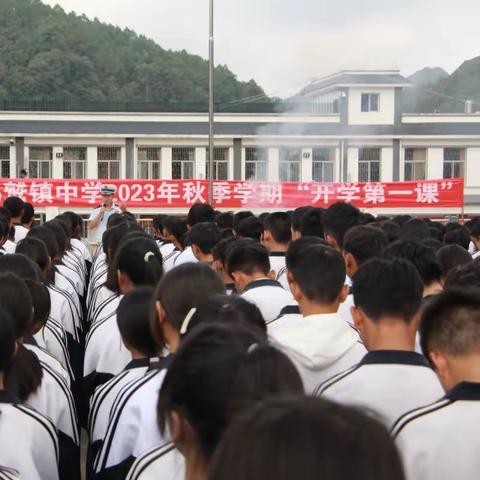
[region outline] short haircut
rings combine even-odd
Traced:
[[[251,216],[241,220],[235,229],[236,234],[240,237],[245,238],[249,238],[259,242],[263,233],[264,228],[262,223],[256,216]]]
[[[324,210],[320,208],[311,208],[302,215],[300,227],[300,232],[302,236],[316,236],[322,238],[324,237],[324,231],[322,223],[322,219]]]
[[[198,223],[191,228],[189,235],[189,241],[190,245],[197,245],[201,252],[206,255],[211,253],[214,246],[219,242],[221,237],[221,233],[216,223],[212,222],[202,222]]]
[[[251,211],[240,211],[236,213],[235,212],[233,219],[233,228],[236,232],[236,230],[240,222],[246,218],[251,217],[255,216],[254,215]]]
[[[155,230],[163,230],[165,220],[167,216],[168,215],[160,214],[153,217],[152,221],[152,225]]]
[[[33,205],[30,203],[25,203],[24,206],[24,212],[21,221],[22,224],[29,224],[30,222],[34,217],[35,213]]]
[[[344,260],[340,253],[334,249],[330,247],[305,243],[299,243],[300,240],[291,244],[286,255],[286,265],[293,279],[299,286],[302,292],[309,300],[323,303],[330,304],[337,300],[345,283],[346,275],[346,269]]]
[[[6,217],[0,216],[0,238],[8,237],[9,233],[9,224],[5,218]]]
[[[342,202],[337,202],[325,210],[322,218],[325,235],[331,235],[336,241],[337,245],[341,248],[343,247],[343,239],[346,232],[353,226],[364,224],[364,220],[360,210],[351,204]]]
[[[12,218],[11,212],[6,208],[4,207],[0,207],[0,216],[4,217],[7,221],[7,223],[10,223]]]
[[[469,246],[470,242],[470,233],[468,229],[464,226],[456,224],[456,228],[451,229],[445,233],[444,242],[447,245],[453,244],[458,245],[468,251]]]
[[[384,252],[384,257],[389,258],[398,257],[412,262],[417,269],[425,286],[432,284],[435,281],[441,281],[441,268],[439,263],[436,258],[434,250],[424,245],[420,241],[413,239],[401,239],[387,246]]]
[[[184,240],[185,236],[188,231],[187,222],[179,217],[174,216],[170,216],[165,219],[164,226],[167,231],[179,242],[183,245]]]
[[[480,353],[480,289],[463,290],[454,289],[444,291],[431,300],[424,310],[420,327],[421,348],[427,358],[431,350],[438,349],[450,355],[467,355],[473,353]]]
[[[157,354],[156,345],[150,329],[150,316],[154,295],[154,289],[151,287],[141,287],[135,289],[131,292],[122,298],[117,309],[117,323],[122,338],[128,346],[140,352],[147,357],[153,357]]]
[[[459,245],[455,244],[446,245],[439,249],[437,253],[437,259],[441,265],[442,277],[446,277],[453,268],[460,266],[467,264],[473,263],[473,260],[470,254],[464,248]]]
[[[230,245],[234,242],[238,241],[238,239],[232,236],[227,238],[224,238],[217,243],[212,249],[212,253],[214,261],[220,261],[225,268],[226,265],[227,251]]]
[[[292,229],[293,231],[300,232],[301,228],[301,224],[303,216],[309,211],[313,209],[315,207],[307,206],[303,206],[295,209],[292,214],[291,219],[292,217]]]
[[[480,289],[480,264],[475,261],[474,262],[453,268],[447,276],[444,286],[445,290],[456,289],[463,289],[476,288]]]
[[[234,272],[241,272],[247,275],[251,275],[256,272],[260,272],[266,276],[270,271],[271,268],[268,250],[262,245],[247,239],[240,239],[235,242],[232,242],[227,251],[227,270],[230,275]]]
[[[399,239],[401,235],[401,230],[400,226],[396,223],[390,220],[382,224],[381,227],[382,231],[384,232],[388,239],[389,243],[391,243]]]
[[[471,236],[472,236],[478,239],[479,237],[480,239],[480,218],[477,218],[472,224],[470,231]]]
[[[16,339],[15,333],[14,322],[10,312],[1,306],[0,307],[0,372],[5,372],[11,364],[14,356]]]
[[[191,207],[188,214],[187,219],[188,224],[192,227],[197,223],[206,222],[213,222],[215,219],[215,212],[212,206],[208,204],[203,204],[197,203]]]
[[[215,221],[220,229],[228,228],[229,229],[233,229],[233,222],[234,216],[232,212],[218,212],[215,218]]]
[[[423,219],[417,218],[412,218],[406,222],[402,227],[402,233],[401,237],[407,239],[411,239],[422,240],[427,238],[431,238],[431,234],[429,228],[427,224]]]
[[[25,204],[23,200],[18,197],[12,196],[10,197],[9,197],[5,200],[3,205],[6,209],[10,211],[12,217],[14,218],[18,217],[23,214],[24,208],[25,208]]]
[[[356,226],[348,230],[344,237],[343,248],[344,251],[351,254],[359,265],[368,260],[375,257],[380,257],[388,243],[388,238],[382,230],[373,226],[366,225],[364,226]]]
[[[264,231],[269,231],[271,234],[275,242],[286,245],[291,241],[291,223],[290,216],[285,212],[274,212],[266,216],[263,222]]]
[[[431,249],[437,254],[438,251],[444,246],[443,242],[437,239],[432,237],[433,238],[427,238],[421,241],[422,245],[423,245]]]
[[[423,283],[416,269],[413,264],[403,259],[397,258],[387,259],[374,258],[361,265],[352,280],[353,284],[352,288],[355,305],[363,310],[370,319],[378,321],[385,317],[391,317],[400,318],[407,323],[411,322],[420,307],[423,294]]]

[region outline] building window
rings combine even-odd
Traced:
[[[120,179],[120,173],[121,147],[98,147],[98,179]]]
[[[279,169],[279,173],[280,181],[293,182],[300,182],[300,176],[301,166],[302,150],[299,148],[280,148]]]
[[[334,149],[328,148],[314,148],[312,151],[312,180],[316,182],[333,182],[334,176],[334,167],[335,153]]]
[[[161,147],[138,147],[138,165],[137,178],[142,179],[161,179]]]
[[[444,157],[443,178],[464,178],[464,170],[465,150],[460,148],[444,148]]]
[[[253,181],[265,181],[267,178],[268,150],[267,148],[256,148],[250,147],[245,149],[245,179]]]
[[[51,178],[52,167],[53,147],[29,147],[29,176],[32,178]]]
[[[379,182],[380,180],[381,148],[360,148],[359,151],[359,170],[358,174],[359,182]]]
[[[172,148],[172,179],[193,179],[195,174],[195,148]]]
[[[85,175],[87,155],[87,147],[64,147],[63,152],[63,178],[68,179],[84,179]]]
[[[427,150],[424,148],[405,148],[404,175],[404,180],[407,181],[425,180],[426,176],[426,162]]]
[[[10,148],[7,144],[6,146],[0,146],[0,174],[1,178],[10,178]]]
[[[361,111],[364,112],[378,112],[379,110],[379,94],[377,93],[362,93],[361,96]]]
[[[228,180],[229,153],[229,148],[219,147],[214,147],[214,180]],[[206,164],[206,178],[209,179],[210,177],[209,151],[207,147]]]

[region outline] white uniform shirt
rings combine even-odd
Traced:
[[[17,244],[10,240],[8,240],[4,243],[3,248],[7,254],[13,254],[15,253],[16,245]]]
[[[14,242],[17,243],[25,238],[29,231],[29,230],[22,225],[14,225],[15,229]]]
[[[402,456],[407,480],[472,480],[479,477],[480,467],[480,437],[479,433],[480,417],[480,383],[462,382],[447,393],[444,398],[433,404],[411,411],[400,418],[394,426],[392,433]]]
[[[293,305],[288,305],[281,310],[279,316],[275,319],[267,323],[267,331],[269,335],[277,329],[281,328],[285,325],[294,323],[298,320],[301,320],[303,317],[297,304],[291,304]]]
[[[269,256],[271,268],[274,272],[275,270],[276,277],[275,279],[280,283],[285,290],[290,291],[287,276],[287,270],[285,261],[285,257],[286,253],[284,252],[270,252]]]
[[[188,246],[177,256],[176,257],[174,261],[174,267],[186,263],[198,263],[198,260],[193,253],[192,247]]]
[[[120,208],[114,204],[114,205],[103,214],[98,223],[95,229],[91,230],[91,238],[93,243],[100,244],[102,241],[103,234],[107,228],[108,219],[115,213],[121,213]],[[99,211],[103,206],[101,205],[94,209],[90,216],[88,220],[89,222],[98,216]]]
[[[424,357],[415,352],[403,351],[380,350],[369,352],[358,365],[327,380],[318,387],[316,394],[335,402],[369,409],[377,413],[380,419],[389,429],[397,419],[406,412],[438,400],[444,393],[440,382]]]

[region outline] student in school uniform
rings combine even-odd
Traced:
[[[352,310],[353,320],[362,340],[369,353],[354,367],[327,380],[318,387],[316,393],[323,397],[337,402],[366,408],[375,412],[387,427],[391,427],[394,421],[400,416],[413,409],[438,400],[443,394],[442,388],[434,372],[424,357],[415,351],[415,341],[417,329],[417,318],[423,296],[423,284],[414,266],[403,259],[373,259],[361,265],[353,278],[353,294],[355,305]]]
[[[458,245],[445,245],[436,252],[436,257],[441,267],[441,273],[442,283],[443,285],[449,273],[455,268],[464,265],[473,263],[472,256],[465,249]]]
[[[184,249],[184,244],[188,229],[187,222],[182,218],[175,216],[170,216],[165,219],[165,225],[164,229],[165,235],[169,243],[162,246],[160,250],[164,261],[164,269],[166,273],[174,267],[176,258],[181,254]]]
[[[157,351],[160,358],[159,364],[143,377],[129,384],[118,396],[111,414],[108,430],[101,450],[95,462],[95,472],[101,479],[111,479],[124,478],[137,457],[155,447],[166,443],[168,439],[161,435],[157,426],[157,413],[158,393],[162,385],[169,360],[165,352],[176,353],[180,342],[180,331],[187,315],[195,305],[215,295],[224,293],[223,283],[214,270],[207,265],[199,263],[195,264],[189,263],[174,268],[163,276],[155,291],[155,317],[152,321],[152,328],[157,344]]]
[[[3,206],[10,212],[11,216],[12,223],[15,230],[14,242],[17,243],[24,238],[29,230],[22,225],[22,219],[25,209],[25,204],[23,200],[18,197],[12,196],[4,200]]]
[[[234,279],[228,274],[226,263],[226,257],[227,251],[231,243],[237,240],[235,237],[229,237],[221,240],[213,247],[212,252],[213,262],[213,266],[222,279],[224,283],[227,295],[235,294],[236,292]]]
[[[264,246],[252,240],[240,239],[230,245],[227,252],[227,270],[229,275],[234,279],[236,291],[245,299],[257,305],[267,323],[278,316],[282,308],[293,303],[293,298],[291,292],[284,289],[280,283],[272,279],[273,274],[271,268],[268,251]]]
[[[344,261],[340,253],[333,248],[320,245],[295,245],[298,241],[292,243],[286,258],[289,282],[292,293],[300,308],[303,318],[285,325],[270,333],[273,342],[290,357],[299,370],[307,392],[311,392],[324,380],[358,363],[367,351],[358,341],[358,333],[338,317],[338,308],[347,296],[348,288],[345,284],[346,269]]]
[[[0,217],[5,219],[8,226],[8,231],[7,238],[3,244],[2,249],[8,254],[14,254],[16,245],[11,234],[13,225],[12,218],[10,211],[4,207],[0,207]]]
[[[87,463],[89,474],[93,475],[93,466],[94,460],[101,448],[109,425],[109,417],[118,394],[127,384],[142,377],[146,374],[150,364],[150,360],[157,355],[156,346],[150,330],[150,317],[154,291],[153,287],[140,287],[127,294],[121,301],[117,310],[117,323],[123,343],[132,356],[132,360],[128,363],[123,371],[95,390],[90,402],[89,423],[88,421],[89,442],[88,459]]]
[[[14,321],[8,311],[0,307],[0,440],[1,444],[0,453],[0,464],[9,468],[0,468],[0,477],[5,479],[18,478],[33,480],[59,480],[58,461],[58,444],[57,433],[54,426],[50,420],[33,409],[20,402],[20,400],[6,390],[5,379],[5,373],[10,367],[16,352],[16,339]]]
[[[261,238],[261,242],[267,249],[269,253],[271,268],[275,273],[275,280],[279,281],[285,290],[289,289],[286,272],[285,257],[286,252],[291,241],[291,224],[290,215],[285,212],[275,212],[266,216],[263,223],[263,233]]]
[[[445,396],[437,402],[407,413],[397,421],[393,428],[393,435],[403,458],[407,480],[470,480],[477,477],[480,467],[478,426],[480,422],[480,292],[477,288],[469,290],[453,290],[442,293],[432,300],[423,312],[420,331],[422,348],[426,357],[430,360],[446,392]]]
[[[212,222],[201,222],[192,227],[189,233],[189,241],[194,255],[199,262],[204,263],[213,264],[212,248],[221,240],[221,233],[216,223]]]

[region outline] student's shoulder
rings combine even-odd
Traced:
[[[154,464],[160,461],[164,457],[174,452],[175,451],[175,447],[173,443],[169,442],[169,443],[156,447],[144,453],[137,458],[133,464],[130,470],[128,475],[127,480],[139,480],[146,471]]]
[[[320,396],[326,393],[328,390],[340,385],[344,382],[350,380],[354,377],[356,372],[358,372],[362,365],[358,364],[348,369],[341,372],[333,376],[321,383],[315,388],[314,393],[315,396]]]
[[[51,440],[54,445],[56,450],[58,449],[57,442],[57,432],[56,428],[51,419],[38,412],[36,409],[25,404],[16,404],[12,406],[21,417],[26,421],[30,423],[35,426],[35,428],[46,433],[48,438]],[[19,421],[18,427],[21,428]]]

